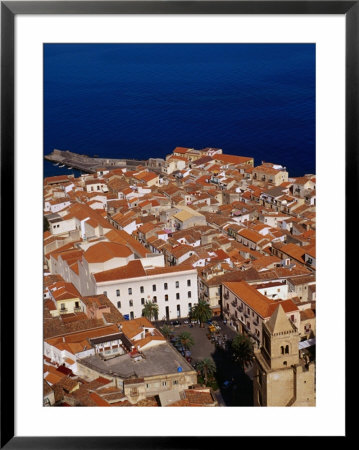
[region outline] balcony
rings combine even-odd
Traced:
[[[224,298],[227,299],[229,298],[229,293],[228,292],[224,294]]]
[[[231,302],[231,305],[234,307],[238,306],[237,305],[237,303],[235,300]]]
[[[66,308],[62,308],[59,310],[60,314],[64,314],[68,313],[68,309]]]
[[[243,306],[238,306],[237,310],[242,313],[243,311]]]
[[[82,312],[82,308],[80,307],[75,307],[74,310],[74,312]]]

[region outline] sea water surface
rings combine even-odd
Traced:
[[[213,147],[222,148],[224,153],[254,157],[256,166],[263,160],[287,166],[290,176],[299,176],[308,173],[315,173],[315,44],[44,44],[44,154],[51,153],[54,148],[80,153],[118,158],[126,157],[135,158],[164,157],[177,146],[196,148]],[[73,171],[45,162],[44,167],[45,177]]]

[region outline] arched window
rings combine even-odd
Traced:
[[[284,348],[285,347],[281,346],[281,354],[282,354],[286,353],[284,352]]]
[[[289,345],[286,345],[285,349],[285,353],[288,354],[289,352]]]

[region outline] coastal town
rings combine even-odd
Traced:
[[[225,154],[219,147],[198,149],[177,147],[164,158],[142,160],[95,158],[55,149],[46,159],[58,166],[81,169],[80,177],[68,174],[44,178],[44,236],[43,331],[44,343],[43,366],[43,406],[137,406],[168,407],[199,406],[204,407],[247,406],[316,406],[315,348],[316,342],[316,175],[309,174],[293,177],[280,162],[254,161],[254,157]]]

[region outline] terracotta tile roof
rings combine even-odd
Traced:
[[[53,285],[49,286],[49,289],[51,292],[56,301],[75,298],[80,298],[81,296],[77,289],[76,288],[72,283],[62,282],[58,282]]]
[[[139,242],[130,235],[123,230],[112,230],[106,234],[106,238],[113,242],[115,242],[123,244],[130,248],[135,254],[141,257],[145,257],[152,252],[145,247]]]
[[[266,238],[262,235],[253,230],[247,229],[242,229],[242,230],[238,232],[238,235],[243,237],[257,244],[261,241],[265,239]]]
[[[60,349],[68,349],[72,354],[82,351],[85,347],[90,348],[90,343],[89,345],[88,339],[93,338],[100,337],[113,334],[118,333],[118,329],[117,325],[109,325],[96,328],[63,335],[46,339],[44,340],[50,345],[55,346]]]
[[[256,288],[243,281],[238,282],[224,282],[223,285],[229,289],[238,297],[264,319],[270,317],[279,304],[281,304],[285,312],[289,312],[294,311],[298,309],[291,300],[279,301],[270,300],[255,289]]]
[[[217,161],[227,164],[242,164],[254,159],[251,157],[239,156],[235,155],[221,154],[216,154],[212,156],[214,160]]]
[[[120,322],[121,327],[121,331],[130,339],[132,339],[137,335],[142,332],[143,332],[143,328],[154,328],[154,325],[145,317],[142,317],[128,321],[124,321]]]
[[[191,148],[177,147],[173,150],[173,153],[178,153],[183,154],[187,153],[190,149]]]
[[[308,308],[309,309],[301,310],[300,313],[300,317],[301,321],[309,320],[310,319],[314,319],[316,317],[315,313],[312,309]]]
[[[267,166],[263,165],[260,165],[254,168],[254,172],[258,172],[262,173],[275,175],[276,174],[282,171],[284,171],[284,169],[275,169],[272,167]]]
[[[88,248],[84,254],[84,258],[90,263],[104,262],[114,258],[127,258],[132,255],[132,251],[128,247],[124,245],[112,242],[101,242]]]
[[[95,210],[88,206],[87,204],[76,203],[67,208],[68,214],[63,217],[63,220],[67,220],[75,217],[80,221],[90,217],[90,221],[88,221],[91,225],[96,227],[99,225],[106,229],[113,229],[113,226],[100,214]]]
[[[93,274],[93,275],[97,283],[116,280],[136,278],[137,277],[145,276],[146,272],[143,268],[142,264],[140,260],[132,260],[125,266],[120,267]]]

